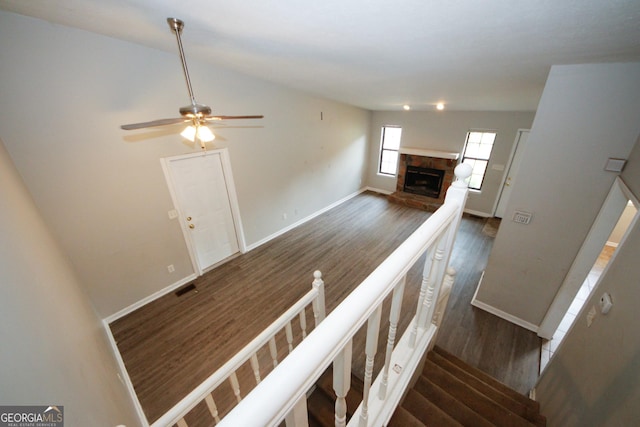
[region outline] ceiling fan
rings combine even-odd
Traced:
[[[262,115],[227,116],[223,115],[211,115],[212,111],[210,107],[206,105],[197,103],[194,96],[183,49],[181,38],[181,33],[184,26],[184,22],[176,18],[167,18],[170,29],[175,33],[177,41],[183,71],[186,82],[191,104],[180,108],[179,111],[182,117],[178,118],[159,119],[147,122],[121,125],[122,130],[130,130],[169,125],[180,123],[190,123],[181,133],[182,136],[193,142],[197,139],[204,150],[205,148],[205,143],[212,141],[216,138],[207,125],[208,121],[218,121],[234,119],[262,119]]]

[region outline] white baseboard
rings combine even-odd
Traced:
[[[382,189],[371,187],[367,187],[366,186],[365,191],[371,191],[385,195],[389,195],[393,194],[393,191],[390,191]]]
[[[489,213],[472,210],[468,209],[464,209],[464,213],[470,214],[476,216],[487,218],[493,217],[493,215]]]
[[[301,225],[334,208],[360,194],[369,188],[363,188],[359,190],[310,215],[278,231],[246,247],[247,252],[252,250],[278,237],[287,232],[292,230]]]
[[[118,376],[126,388],[132,401],[141,425],[144,427],[150,427],[143,410],[125,366],[124,362],[118,349],[117,344],[111,332],[108,322],[104,318],[103,322],[103,326],[113,353],[117,363],[119,370]]]
[[[186,277],[136,302],[103,319],[106,325],[107,325],[122,317],[155,300],[171,292],[193,280],[198,276],[194,273]]]
[[[537,333],[539,329],[539,326],[526,321],[494,307],[477,299],[477,295],[481,284],[484,277],[484,270],[479,281],[472,299],[471,304],[473,306],[483,310],[503,319],[508,321],[516,325]]]

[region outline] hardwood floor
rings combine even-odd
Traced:
[[[365,193],[248,253],[234,259],[199,278],[194,283],[197,289],[179,297],[169,294],[112,323],[111,329],[142,406],[149,420],[155,420],[219,367],[311,288],[313,270],[322,270],[326,288],[326,304],[328,313],[428,217],[429,213],[387,202],[386,197],[370,193]],[[437,340],[440,346],[523,393],[533,386],[537,373],[540,342],[534,334],[473,307],[469,304],[494,239],[481,232],[487,220],[465,216],[450,264],[459,271],[450,299],[449,308]],[[404,305],[410,306],[415,303],[420,281],[421,264],[409,273]],[[363,346],[363,337],[360,333],[354,340],[354,374],[361,374],[364,361],[357,356]],[[223,388],[214,394],[217,402],[230,398],[229,388]],[[402,331],[412,314],[410,309],[403,309]],[[280,358],[284,355],[283,337],[279,337]],[[248,381],[253,375],[245,369],[240,375]],[[261,359],[268,359],[267,351],[259,353]],[[267,364],[263,375],[270,371]],[[195,412],[204,410],[202,404]]]

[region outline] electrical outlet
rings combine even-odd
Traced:
[[[178,217],[178,213],[177,210],[173,209],[173,210],[168,211],[168,215],[169,219],[174,219]]]
[[[169,265],[167,267],[168,272],[171,273],[175,272],[175,269],[173,264]]]

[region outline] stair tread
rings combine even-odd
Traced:
[[[390,427],[425,427],[425,425],[412,414],[402,406],[398,406],[395,411],[387,426]]]
[[[433,362],[427,358],[423,372],[424,376],[437,385],[448,392],[452,396],[461,401],[467,406],[495,425],[509,427],[532,426],[532,423],[505,408],[463,382]]]
[[[414,387],[415,390],[437,406],[442,409],[459,422],[464,425],[478,427],[492,427],[494,424],[485,419],[479,414],[452,396],[444,390],[424,376],[421,376]]]
[[[428,355],[429,359],[462,381],[480,392],[505,408],[537,425],[544,425],[545,421],[540,415],[538,411],[531,407],[514,398],[512,393],[504,393],[503,391],[495,388],[491,385],[471,373],[467,370],[453,363],[448,359],[435,352],[430,352]]]
[[[460,368],[468,372],[500,392],[525,405],[532,408],[537,412],[539,412],[539,402],[535,401],[520,393],[519,393],[481,370],[470,365],[451,353],[436,345],[433,350],[434,352],[443,357]]]
[[[430,425],[442,427],[460,427],[462,425],[443,410],[439,408],[419,393],[412,389],[410,389],[405,398],[401,406],[405,408],[409,412],[417,419],[425,425],[429,426]]]

